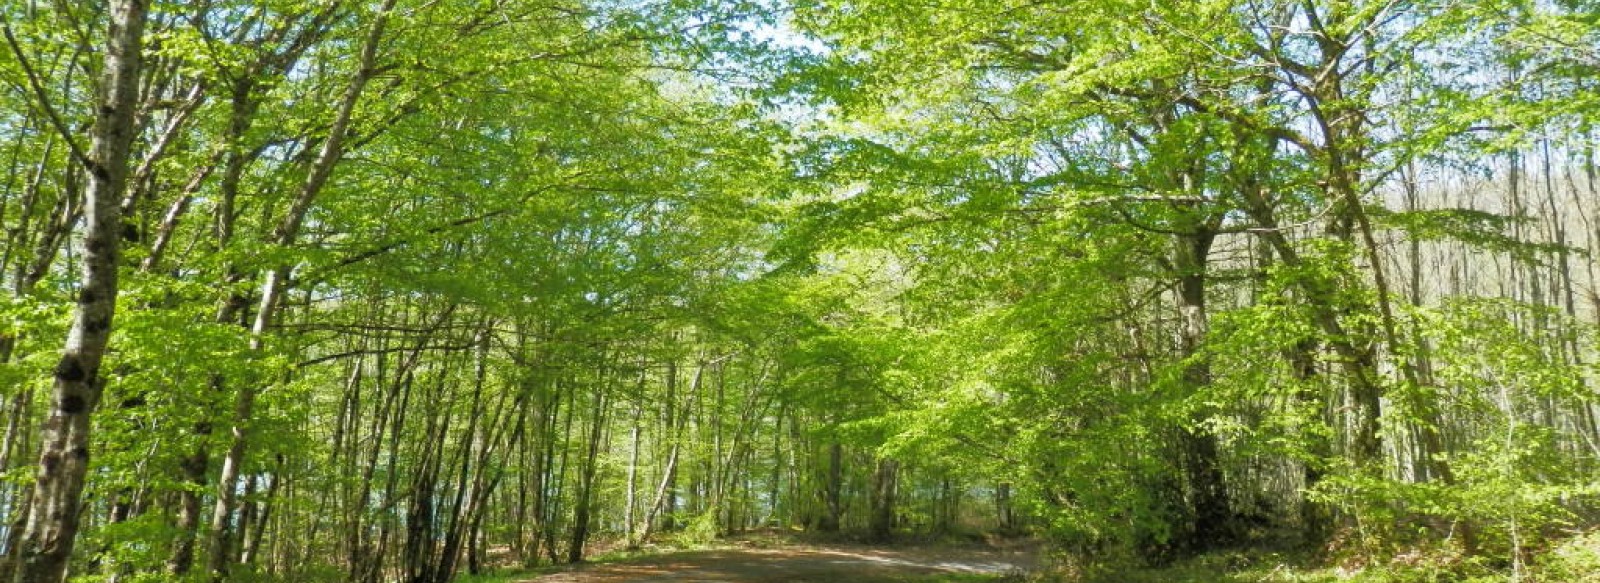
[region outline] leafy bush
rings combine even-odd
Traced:
[[[1563,542],[1542,555],[1535,561],[1535,580],[1547,583],[1600,581],[1600,530],[1595,530]]]

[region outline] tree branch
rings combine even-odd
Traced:
[[[97,163],[89,157],[53,106],[39,77],[16,38],[8,19],[0,17],[0,29],[9,48],[16,58],[27,79],[28,85],[34,94],[43,113],[52,126],[61,136],[68,146],[74,158],[92,172],[97,170]]]

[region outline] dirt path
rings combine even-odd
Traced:
[[[768,549],[733,549],[679,553],[642,557],[611,563],[580,566],[570,571],[529,579],[526,583],[703,582],[776,582],[795,583],[854,582],[883,583],[934,580],[941,575],[1003,575],[1021,572],[1034,563],[1028,552],[970,549],[923,548],[796,547]]]

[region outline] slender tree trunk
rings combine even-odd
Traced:
[[[504,392],[493,407],[493,412],[488,411],[484,394],[487,382],[489,339],[489,330],[486,324],[478,332],[474,339],[475,351],[472,408],[467,427],[462,434],[454,499],[450,508],[444,541],[432,577],[433,583],[448,583],[456,574],[463,548],[474,540],[482,506],[491,487],[486,479],[488,457],[498,439],[499,421],[504,410]],[[486,420],[485,415],[493,415]]]
[[[629,461],[627,471],[624,514],[624,534],[625,544],[631,548],[635,546],[635,540],[638,470],[642,428],[641,423],[643,404],[642,389],[635,401],[631,419]]]
[[[666,397],[664,401],[665,413],[664,427],[668,429],[671,451],[667,465],[663,473],[663,486],[656,505],[652,507],[652,516],[660,508],[661,520],[661,531],[674,531],[677,511],[678,487],[677,480],[680,443],[683,438],[682,429],[684,422],[677,419],[680,414],[676,400],[677,370],[676,359],[668,362]],[[692,385],[697,388],[700,382],[703,364],[696,371]],[[647,520],[646,531],[649,531],[653,521]],[[686,407],[682,416],[687,417]],[[640,539],[646,540],[647,536]]]
[[[547,480],[548,487],[545,544],[552,563],[561,560],[557,542],[557,526],[568,476],[570,472],[571,444],[573,440],[573,429],[577,406],[575,387],[567,387],[558,382],[557,401],[565,396],[566,402],[562,427],[561,450],[559,458],[559,465],[555,464],[555,456],[553,452],[550,476]]]
[[[281,246],[288,246],[296,240],[305,216],[314,200],[329,180],[337,163],[344,156],[344,145],[356,107],[367,84],[374,75],[378,50],[395,0],[386,0],[379,7],[360,51],[357,70],[339,103],[335,117],[315,161],[281,222],[272,233],[272,241]],[[229,561],[227,549],[234,534],[233,516],[237,505],[236,486],[248,447],[248,426],[253,414],[258,387],[240,385],[235,403],[231,444],[222,466],[207,544],[208,554],[207,569],[213,581],[226,579]],[[262,337],[273,320],[286,287],[289,271],[284,265],[267,272],[252,332],[252,348],[259,350]]]
[[[787,410],[781,408],[774,417],[774,423],[771,456],[771,467],[767,495],[768,506],[766,515],[761,522],[761,526],[776,526],[781,508],[780,498],[783,491],[782,484],[784,460],[783,439],[784,422],[787,417]]]
[[[670,443],[666,462],[662,472],[662,479],[656,493],[654,502],[647,513],[642,531],[638,539],[638,544],[647,543],[659,522],[662,530],[670,530],[673,526],[673,514],[676,510],[676,486],[681,454],[681,443],[688,419],[686,414],[677,414],[675,405],[677,368],[674,361],[668,361],[666,392],[666,411],[663,428]],[[703,361],[697,369],[690,386],[688,398],[691,402],[698,401],[705,365]]]
[[[55,368],[51,408],[41,434],[42,448],[26,528],[17,554],[16,579],[19,583],[59,583],[65,576],[79,526],[81,497],[89,463],[90,421],[103,389],[100,366],[109,343],[117,299],[121,219],[119,207],[129,169],[129,150],[134,138],[135,102],[140,82],[143,34],[147,13],[146,0],[119,0],[110,7],[110,26],[89,153],[80,161],[88,167],[88,181],[84,193],[85,227],[81,285],[63,355]]]
[[[242,564],[251,565],[256,563],[259,555],[259,549],[280,493],[285,477],[284,456],[280,453],[276,465],[276,470],[268,477],[270,481],[264,498],[260,503],[258,516],[255,522],[255,528],[247,533],[244,539],[239,560]],[[313,536],[310,540],[316,540]]]
[[[584,561],[584,550],[590,531],[593,492],[598,474],[598,459],[605,423],[607,398],[603,391],[598,391],[594,397],[587,453],[580,469],[578,489],[574,503],[574,519],[567,556],[568,562],[576,563]]]
[[[534,523],[531,527],[524,564],[530,566],[537,563],[541,554],[545,531],[550,528],[546,516],[545,510],[547,503],[547,485],[552,459],[553,435],[558,405],[553,395],[545,387],[540,390],[540,410],[537,418],[536,431],[540,441],[525,445],[530,450],[528,455],[533,463],[531,482],[528,486],[533,495],[534,500],[528,514]]]

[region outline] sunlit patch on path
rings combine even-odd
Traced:
[[[979,550],[945,549],[871,549],[806,547],[778,549],[743,549],[690,552],[633,559],[623,562],[580,566],[570,571],[530,579],[528,583],[606,583],[627,581],[648,582],[811,582],[844,581],[887,582],[914,580],[944,574],[981,575],[1004,575],[1022,572],[1032,564],[1032,558],[1025,553]]]

